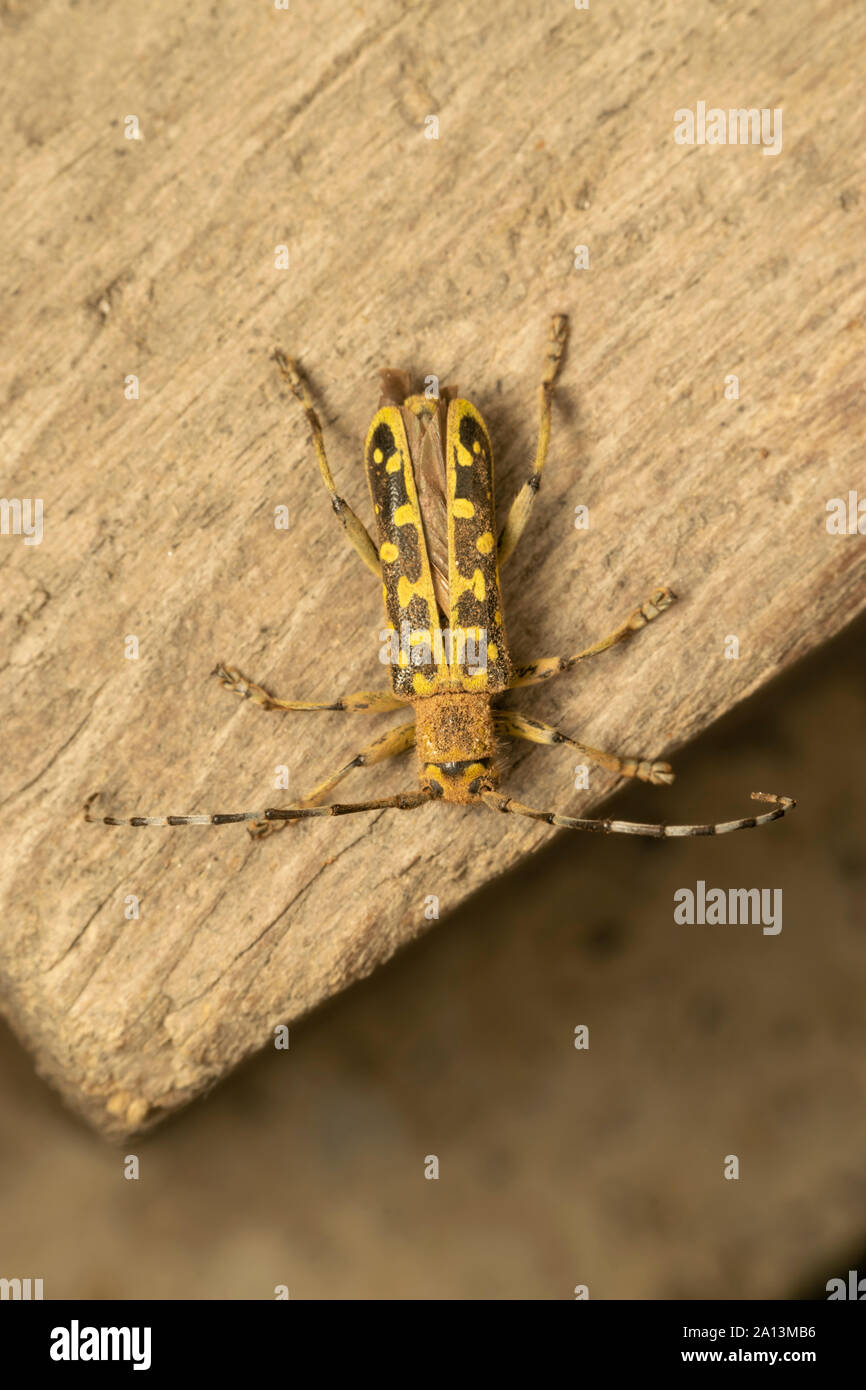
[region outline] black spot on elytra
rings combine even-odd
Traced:
[[[459,435],[460,441],[470,454],[474,454],[474,443],[478,441],[482,452],[486,453],[488,449],[486,434],[478,422],[472,415],[464,414],[460,420]]]
[[[370,444],[371,456],[377,449],[381,450],[385,461],[397,450],[393,432],[390,426],[383,420],[376,428],[372,436]]]

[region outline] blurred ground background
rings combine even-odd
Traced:
[[[676,760],[696,818],[740,814],[748,790],[778,785],[801,800],[793,818],[763,831],[720,840],[659,843],[560,836],[519,871],[489,887],[376,974],[292,1029],[291,1050],[257,1057],[188,1111],[126,1149],[113,1149],[67,1112],[5,1028],[0,1041],[0,1275],[44,1278],[46,1298],[269,1298],[284,1283],[293,1298],[569,1298],[579,1282],[596,1298],[821,1297],[826,1279],[856,1266],[866,1242],[866,792],[864,620],[729,716]],[[754,927],[676,926],[672,893],[700,877],[712,885],[782,887],[785,925],[775,938]],[[622,817],[663,817],[664,789],[639,788],[611,803]],[[121,1176],[127,1151],[140,1155],[140,1181]],[[740,1181],[722,1179],[724,1155],[740,1156]],[[573,1049],[573,1029],[589,1024],[590,1051]],[[439,1181],[423,1178],[427,1154],[440,1158]]]

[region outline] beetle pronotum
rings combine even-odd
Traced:
[[[569,328],[564,315],[552,319],[539,392],[539,427],[535,460],[497,539],[494,514],[492,450],[486,426],[476,407],[446,387],[438,397],[412,394],[407,373],[383,369],[381,402],[367,432],[365,463],[378,534],[378,545],[336,489],[325,450],[320,422],[299,367],[278,350],[273,356],[305,412],[323,481],[348,540],[382,585],[388,627],[394,639],[390,691],[356,692],[322,703],[277,699],[231,666],[219,665],[214,673],[225,687],[271,711],[381,711],[411,708],[412,717],[369,744],[294,806],[253,812],[96,818],[85,808],[86,819],[116,826],[217,825],[247,822],[252,833],[262,835],[290,821],[389,808],[411,810],[437,798],[466,805],[477,804],[571,829],[658,837],[716,835],[766,824],[785,815],[796,803],[789,797],[754,792],[751,797],[772,806],[765,814],[708,825],[673,825],[579,818],[531,808],[500,792],[496,748],[502,735],[538,743],[568,745],[588,761],[617,774],[657,784],[671,783],[674,774],[666,762],[620,757],[589,746],[549,726],[492,703],[503,691],[544,682],[625,640],[659,616],[675,601],[670,587],[660,587],[606,638],[568,657],[544,658],[514,667],[506,644],[499,570],[512,553],[530,517],[548,450],[553,389],[562,363]],[[354,768],[376,764],[415,747],[420,787],[414,791],[357,803],[326,803],[326,797]]]

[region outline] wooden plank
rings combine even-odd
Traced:
[[[4,497],[44,500],[42,544],[3,535],[3,992],[5,1011],[42,1071],[99,1130],[119,1134],[152,1123],[198,1094],[287,1023],[374,968],[429,925],[424,904],[435,894],[442,914],[550,837],[546,828],[445,806],[302,826],[257,845],[241,830],[114,831],[81,824],[80,804],[96,788],[116,812],[240,809],[275,801],[275,767],[287,764],[294,796],[387,726],[387,716],[270,715],[230,698],[207,675],[221,658],[286,696],[316,699],[381,682],[377,585],[342,542],[320,483],[302,417],[267,359],[276,342],[303,359],[318,395],[338,485],[368,520],[360,451],[383,363],[454,381],[481,407],[493,434],[502,497],[510,497],[533,455],[535,387],[548,314],[569,312],[574,336],[554,416],[553,448],[531,527],[504,576],[510,641],[517,660],[575,650],[602,635],[660,583],[672,584],[681,602],[635,642],[514,703],[597,746],[658,757],[674,750],[864,607],[863,538],[826,532],[826,502],[858,486],[863,306],[857,119],[863,16],[843,2],[769,12],[698,4],[684,33],[679,6],[481,12],[462,2],[250,11],[218,21],[195,5],[182,24],[162,2],[135,16],[62,11],[52,0],[13,28],[3,148],[13,181],[5,203],[14,232],[5,262]],[[783,109],[783,151],[674,143],[674,112],[698,104]],[[507,786],[532,804],[583,814],[612,789],[601,775],[577,795],[568,754],[519,748]],[[405,763],[346,784],[361,796],[411,787],[415,772]],[[697,819],[698,788],[659,789],[659,819]],[[590,531],[574,530],[576,505],[590,506]],[[124,139],[124,118],[135,114],[142,139]],[[572,266],[577,244],[589,247],[589,270]],[[273,527],[278,505],[289,507],[289,532]],[[439,139],[425,139],[427,116],[439,116]],[[278,245],[289,247],[289,269],[274,268]],[[725,659],[726,637],[738,637],[739,659]]]

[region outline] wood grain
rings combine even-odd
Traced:
[[[268,358],[275,343],[302,359],[317,395],[338,486],[369,522],[360,451],[384,364],[458,383],[486,415],[497,456],[500,499],[510,498],[534,455],[535,394],[548,315],[568,312],[573,336],[554,411],[552,450],[531,526],[504,575],[510,643],[517,661],[573,651],[603,635],[663,582],[681,601],[632,644],[512,703],[597,746],[660,758],[853,618],[864,605],[864,538],[827,534],[826,502],[862,484],[861,441],[864,301],[859,59],[866,23],[854,4],[735,5],[568,7],[321,3],[218,13],[208,5],[74,8],[7,8],[8,98],[2,113],[5,174],[3,497],[44,499],[43,543],[2,535],[3,835],[3,1008],[45,1076],[104,1134],[144,1128],[199,1094],[286,1024],[372,969],[429,926],[424,900],[435,894],[442,914],[550,837],[543,827],[445,806],[302,826],[256,845],[242,829],[118,831],[82,824],[80,806],[92,790],[116,813],[246,809],[275,801],[274,768],[287,764],[295,796],[388,726],[389,716],[267,714],[226,694],[208,675],[219,658],[288,697],[318,699],[382,683],[380,595],[330,515],[301,413]],[[676,145],[673,113],[699,102],[783,109],[783,150]],[[507,785],[530,804],[583,813],[612,789],[599,774],[588,793],[574,793],[568,754],[520,746]],[[706,808],[696,787],[658,790],[659,819],[735,818],[750,804]],[[352,797],[412,788],[415,769],[408,762],[349,781]],[[590,506],[590,530],[574,530],[576,505]],[[126,116],[138,117],[142,139],[123,138]],[[778,765],[771,790],[797,794]],[[589,247],[589,269],[573,268],[575,246]],[[289,507],[289,531],[273,527],[276,506]],[[439,116],[439,139],[424,138],[427,116]],[[139,660],[124,658],[127,636],[139,638]],[[724,659],[727,636],[739,638],[739,659]],[[739,399],[725,399],[728,375],[739,377]]]

